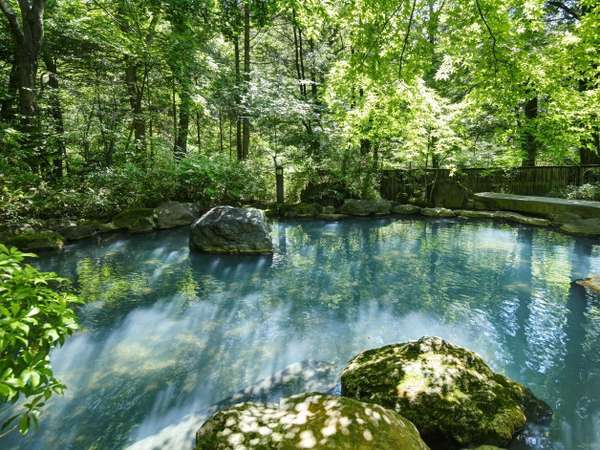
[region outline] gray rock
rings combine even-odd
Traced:
[[[235,254],[266,254],[274,252],[271,237],[271,228],[263,211],[255,208],[237,208],[229,206],[218,206],[210,210],[194,223],[191,228],[190,241],[190,247],[194,250],[210,253]]]
[[[157,218],[157,225],[159,229],[167,229],[185,225],[190,225],[196,217],[194,212],[194,208],[193,204],[172,201],[168,201],[155,208],[155,214]]]
[[[437,182],[434,187],[432,193],[432,199],[435,206],[453,209],[464,208],[469,197],[469,191],[461,184],[457,181],[451,180],[442,180],[444,181]]]
[[[582,219],[572,223],[568,223],[564,224],[560,227],[560,230],[566,233],[571,234],[582,236],[586,236],[591,237],[600,236],[600,219]]]
[[[494,214],[496,219],[505,220],[510,222],[514,222],[526,225],[533,226],[545,227],[551,224],[550,220],[537,217],[526,216],[518,213],[507,211],[498,211]]]
[[[411,215],[417,214],[422,211],[421,210],[422,208],[418,206],[409,204],[397,204],[392,207],[391,211],[396,214]]]
[[[445,208],[424,208],[421,210],[421,214],[430,217],[454,217],[457,215],[455,211]]]
[[[363,450],[428,450],[415,427],[410,422],[394,412],[377,405],[369,404],[347,398],[315,393],[307,393],[283,399],[278,406],[252,403],[242,403],[214,415],[205,422],[196,435],[196,450],[214,450],[231,448],[282,449],[310,448],[328,450],[348,449]]]
[[[475,200],[483,203],[487,209],[513,211],[541,217],[545,217],[549,218],[567,214],[570,215],[575,215],[584,219],[593,218],[600,219],[600,202],[596,201],[571,200],[549,197],[529,196],[495,193],[474,193]]]
[[[459,217],[469,218],[484,219],[492,219],[496,218],[496,213],[493,211],[470,210],[457,210],[456,212]]]
[[[364,352],[353,358],[343,372],[341,377],[342,395],[383,406],[399,413],[414,423],[427,443],[438,448],[451,448],[482,445],[494,445],[507,446],[516,434],[522,430],[527,420],[546,422],[553,414],[548,405],[534,397],[528,389],[500,374],[494,373],[480,357],[471,351],[449,343],[437,337],[424,337],[416,341],[390,345]]]
[[[70,241],[79,240],[87,238],[92,237],[100,233],[103,228],[101,223],[97,221],[82,221],[84,222],[77,223],[67,227],[62,228],[58,230],[66,239]]]
[[[346,199],[340,210],[341,213],[349,215],[358,216],[385,215],[391,213],[391,202],[387,200],[375,200],[353,199]]]

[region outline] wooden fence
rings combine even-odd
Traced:
[[[458,181],[473,192],[501,192],[528,195],[546,195],[560,192],[568,186],[577,186],[587,183],[593,183],[600,184],[600,165],[590,165],[586,166],[549,166],[502,168],[473,168],[459,169],[453,172],[449,169],[415,169],[409,170],[397,169],[381,171],[380,184],[380,192],[383,198],[394,200],[404,197],[410,197],[416,192],[426,190],[437,182],[447,179],[452,179]]]

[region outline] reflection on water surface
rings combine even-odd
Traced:
[[[54,399],[43,416],[41,430],[28,437],[9,436],[0,441],[2,448],[47,449],[97,449],[170,447],[191,448],[190,435],[213,405],[295,363],[325,364],[338,374],[348,359],[361,350],[425,335],[438,335],[479,352],[496,369],[524,383],[557,411],[551,428],[538,430],[527,439],[528,448],[565,450],[600,448],[600,302],[571,287],[571,280],[600,272],[600,243],[574,239],[549,231],[480,222],[430,221],[415,219],[374,219],[336,222],[308,221],[275,224],[273,237],[278,249],[273,258],[189,255],[186,229],[72,245],[63,254],[41,258],[37,265],[72,278],[88,303],[79,311],[85,331],[70,339],[65,346],[53,354],[53,366],[68,388],[64,397]]]

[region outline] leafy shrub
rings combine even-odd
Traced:
[[[600,184],[584,184],[580,186],[570,186],[561,194],[568,199],[587,200],[600,201]]]
[[[49,354],[52,349],[64,343],[65,338],[78,329],[75,312],[72,307],[80,301],[74,296],[60,290],[66,281],[52,273],[41,272],[30,265],[23,264],[24,258],[36,255],[22,253],[15,249],[9,249],[0,243],[0,402],[21,403],[19,412],[4,422],[3,429],[14,423],[22,433],[26,433],[32,424],[36,424],[42,407],[52,395],[62,393],[65,387],[54,376],[50,362]]]

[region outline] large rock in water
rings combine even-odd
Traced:
[[[424,337],[417,341],[391,345],[363,352],[354,358],[341,374],[342,394],[362,401],[373,402],[394,410],[414,423],[427,443],[433,447],[456,448],[486,444],[501,446],[506,446],[518,432],[522,430],[527,420],[539,422],[549,418],[553,412],[543,401],[536,399],[528,389],[491,370],[478,355],[461,347],[456,346],[436,337]]]
[[[156,226],[156,222],[154,210],[150,208],[134,208],[125,210],[113,217],[112,222],[118,229],[125,229],[133,233],[141,233],[153,231]]]
[[[346,398],[314,393],[309,393],[287,398],[282,401],[279,406],[269,406],[253,403],[243,403],[216,414],[204,423],[196,435],[196,450],[245,449],[300,449],[305,448],[338,450],[342,449],[365,450],[428,450],[427,446],[421,439],[414,425],[396,413],[377,405],[373,405]]]
[[[263,211],[253,208],[239,208],[228,206],[218,206],[210,210],[194,223],[191,228],[190,241],[191,248],[202,252],[230,254],[265,254],[272,253],[273,246],[270,234],[271,228]]]

